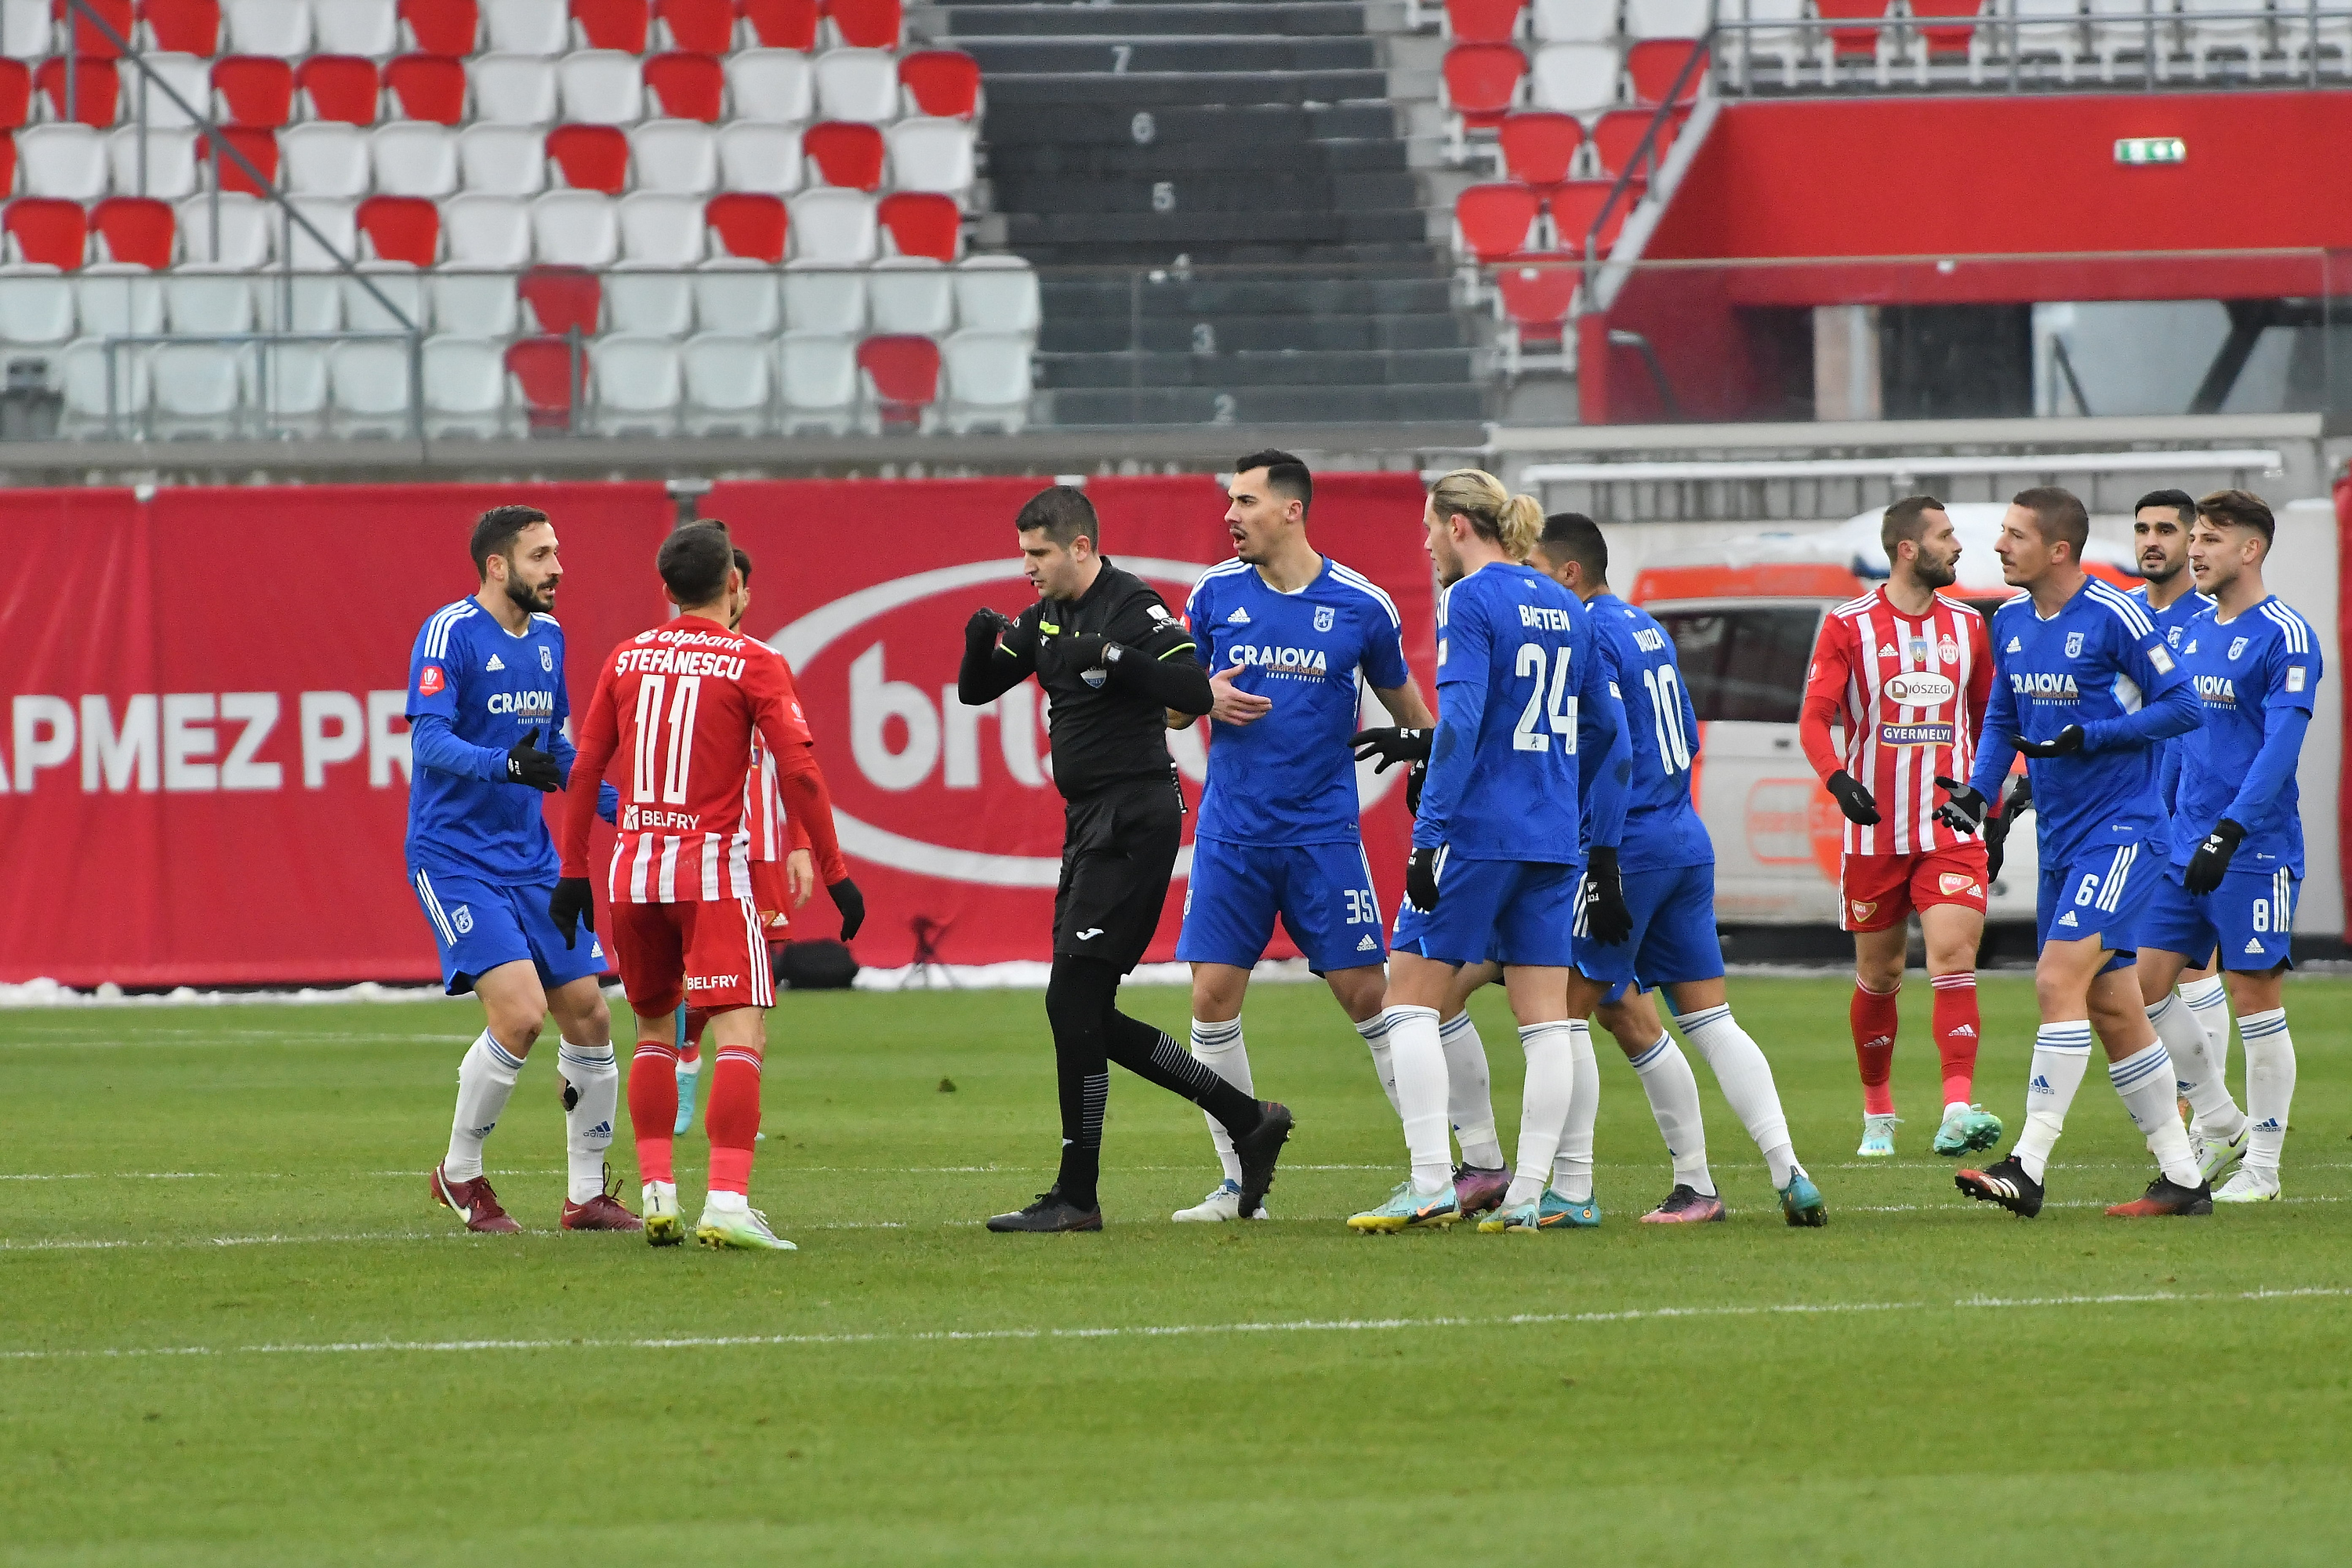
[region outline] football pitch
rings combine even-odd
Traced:
[[[1896,1068],[1902,1158],[1864,1165],[1843,983],[1735,976],[1731,1001],[1772,1058],[1798,1144],[1832,1210],[1826,1230],[1786,1228],[1751,1145],[1696,1061],[1726,1225],[1640,1226],[1669,1172],[1634,1075],[1603,1038],[1597,1233],[1357,1237],[1339,1223],[1402,1173],[1402,1140],[1360,1045],[1320,985],[1260,986],[1245,1016],[1259,1091],[1287,1100],[1300,1121],[1262,1226],[1172,1226],[1216,1177],[1199,1113],[1126,1076],[1112,1085],[1100,1236],[996,1237],[975,1223],[1046,1186],[1055,1149],[1053,1077],[1039,993],[786,994],[772,1018],[756,1202],[801,1249],[785,1257],[650,1249],[635,1237],[559,1234],[562,1128],[547,1037],[488,1148],[492,1179],[529,1235],[472,1237],[428,1200],[425,1175],[445,1146],[457,1060],[480,1019],[467,1001],[0,1012],[12,1136],[0,1158],[0,1560],[21,1564],[722,1563],[1120,1564],[1921,1563],[2341,1563],[2352,1547],[2352,981],[2305,977],[2288,987],[2302,1068],[2282,1202],[2194,1220],[2111,1222],[2099,1206],[2137,1194],[2150,1173],[2140,1140],[2095,1068],[2076,1102],[2042,1217],[2029,1223],[1962,1201],[1928,1145],[1937,1098],[1926,985],[1912,977]],[[2015,1129],[2033,1021],[2028,980],[1988,978],[1979,1097]],[[1518,1051],[1498,990],[1477,1000],[1507,1146],[1517,1122]],[[1182,1036],[1184,993],[1135,988],[1126,1007]],[[677,1147],[688,1215],[699,1208],[700,1125]],[[614,1154],[637,1201],[625,1128]]]

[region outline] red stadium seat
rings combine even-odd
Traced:
[[[945,120],[969,120],[980,110],[980,62],[960,49],[918,49],[898,58],[898,84],[913,95],[917,110]]]
[[[705,206],[706,223],[717,235],[725,255],[781,265],[783,259],[788,222],[786,206],[782,199],[770,194],[730,193],[714,196]]]
[[[760,47],[810,52],[815,47],[820,11],[819,0],[742,0],[741,9]]]
[[[17,162],[17,153],[14,130],[0,131],[0,200],[15,190]]]
[[[221,10],[219,0],[143,0],[139,10],[146,22],[154,49],[208,58],[218,52],[221,31]]]
[[[98,202],[91,211],[91,223],[105,247],[105,259],[120,263],[133,263],[161,271],[173,264],[175,235],[175,216],[171,205],[159,199],[116,195]]]
[[[1636,104],[1655,105],[1665,101],[1690,57],[1696,54],[1699,63],[1690,72],[1675,101],[1679,105],[1694,102],[1706,80],[1708,64],[1705,45],[1682,39],[1651,39],[1633,43],[1626,52],[1626,68],[1633,84]]]
[[[73,11],[73,51],[84,58],[110,60],[123,54],[123,48],[109,39],[89,16],[78,8]],[[132,0],[89,0],[89,9],[96,12],[125,45],[131,43],[134,10]],[[51,15],[54,19],[64,19],[68,8],[63,0],[51,0]]]
[[[1454,213],[1465,247],[1478,262],[1490,263],[1525,252],[1543,202],[1539,193],[1530,186],[1516,183],[1488,183],[1467,186],[1457,197]]]
[[[399,0],[398,16],[408,26],[421,54],[456,58],[473,53],[480,31],[478,0]],[[410,118],[433,118],[413,114]]]
[[[74,121],[102,129],[113,125],[119,110],[121,80],[114,60],[83,58],[77,62]],[[51,120],[67,120],[65,98],[67,61],[64,56],[54,56],[41,61],[34,75],[35,87],[49,100]]]
[[[376,123],[382,82],[374,61],[357,56],[313,55],[304,59],[295,71],[295,86],[309,97],[312,119],[367,126]]]
[[[944,195],[900,192],[883,197],[877,216],[901,255],[929,257],[945,262],[956,261],[961,239],[962,212],[955,200]]]
[[[414,53],[394,58],[385,68],[385,80],[403,118],[455,126],[464,121],[467,82],[463,64],[456,58],[432,54]]]
[[[33,73],[24,61],[9,58],[0,58],[0,129],[13,130],[24,126],[29,116]]]
[[[1976,29],[1966,26],[1937,26],[1924,24],[1934,18],[1971,18],[1983,12],[1985,0],[1911,0],[1910,12],[1930,55],[1968,55]]]
[[[249,127],[281,128],[290,121],[295,79],[291,64],[284,59],[254,56],[232,56],[215,62],[211,72],[212,86],[227,105],[224,123]]]
[[[572,425],[575,376],[584,380],[586,371],[584,352],[575,356],[574,345],[560,337],[537,337],[520,340],[509,346],[504,354],[505,368],[520,385],[530,426],[534,429],[568,429]]]
[[[1529,185],[1549,186],[1570,178],[1576,154],[1586,138],[1582,122],[1573,115],[1549,111],[1519,111],[1505,116],[1499,127],[1499,142],[1507,170],[1512,179]]]
[[[1512,107],[1528,69],[1527,57],[1516,47],[1507,43],[1455,45],[1444,58],[1442,72],[1449,106],[1468,128],[1493,129]]]
[[[517,283],[518,296],[537,319],[541,332],[558,337],[575,331],[585,336],[596,332],[601,308],[601,285],[596,273],[581,267],[534,266],[524,272]]]
[[[1444,14],[1447,33],[1454,41],[1485,43],[1507,42],[1514,37],[1525,9],[1525,0],[1445,0]]]
[[[1651,110],[1611,110],[1599,118],[1591,135],[1603,175],[1613,178],[1623,171],[1647,132],[1655,112]],[[1662,163],[1690,111],[1679,109],[1669,116],[1652,152],[1655,160]],[[1644,179],[1654,177],[1654,167],[1642,171]]]
[[[273,185],[278,182],[279,153],[274,130],[259,127],[222,127],[219,134]],[[219,156],[216,173],[219,189],[225,192],[243,192],[259,195],[267,193],[234,158]],[[199,135],[194,142],[199,159],[213,157],[217,152],[210,136]]]
[[[1889,9],[1889,0],[1819,0],[1818,14],[1825,20],[1867,20],[1874,23],[1885,18]],[[1832,27],[1829,31],[1836,54],[1841,57],[1870,57],[1875,55],[1880,30],[1876,26],[1861,27]]]
[[[873,381],[884,426],[919,424],[924,409],[938,399],[941,355],[937,342],[929,337],[903,334],[869,337],[859,344],[856,354],[857,365]]]
[[[1614,184],[1612,180],[1571,181],[1553,189],[1548,199],[1558,247],[1563,252],[1580,255],[1586,251],[1594,223],[1608,199]],[[1597,254],[1607,255],[1644,189],[1644,182],[1630,182],[1616,205],[1609,211],[1608,223],[1599,237]]]
[[[1506,320],[1514,328],[1518,341],[1512,350],[1531,342],[1561,343],[1575,299],[1581,270],[1576,264],[1551,263],[1513,263],[1496,268],[1492,276]]]
[[[723,117],[724,69],[715,54],[674,51],[656,55],[644,63],[643,73],[646,86],[654,96],[664,117],[715,123]]]
[[[408,196],[375,195],[362,201],[356,214],[357,226],[372,244],[377,258],[427,268],[438,260],[440,219],[438,205],[429,199]]]
[[[88,219],[84,208],[77,202],[54,198],[24,198],[9,203],[0,219],[0,228],[15,239],[22,260],[73,270],[81,267],[88,247]]]
[[[656,0],[653,12],[666,26],[671,49],[714,55],[731,53],[738,14],[733,0]]]
[[[618,195],[626,188],[629,148],[625,132],[616,126],[568,124],[556,127],[548,133],[545,143],[547,155],[556,163],[567,186]]]
[[[844,43],[855,47],[896,50],[902,39],[903,17],[901,0],[830,0],[827,10]]]
[[[803,135],[803,154],[814,161],[822,183],[874,193],[880,189],[885,146],[883,136],[877,127],[856,122],[828,121],[811,126]]]
[[[585,36],[588,47],[641,55],[646,51],[650,26],[650,13],[646,0],[570,0],[570,13]]]

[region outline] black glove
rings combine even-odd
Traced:
[[[1127,652],[1123,646],[1098,633],[1085,633],[1066,636],[1056,640],[1070,668],[1082,671],[1103,668],[1118,661]]]
[[[1428,770],[1427,762],[1411,763],[1406,779],[1405,800],[1409,813],[1417,816]]]
[[[536,749],[535,743],[541,731],[535,726],[518,741],[507,752],[507,776],[509,781],[526,784],[543,793],[553,793],[564,787],[564,779],[553,755]]]
[[[2030,774],[2021,773],[2016,775],[2009,789],[2004,815],[2013,817],[2033,808],[2032,793]]]
[[[855,937],[866,919],[866,905],[862,894],[852,879],[845,878],[827,886],[827,893],[841,916],[842,921],[840,940],[846,942]]]
[[[1983,839],[1987,853],[1987,868],[1986,879],[1989,885],[1998,879],[2005,860],[2005,841],[2014,823],[2014,806],[2010,810],[1990,817],[1983,826]]]
[[[1633,917],[1623,897],[1616,848],[1594,847],[1590,853],[1586,927],[1591,936],[1605,945],[1619,946],[1629,941],[1633,930]]]
[[[2234,820],[2225,817],[2218,820],[2212,830],[2193,854],[2184,871],[2183,885],[2189,893],[2200,895],[2210,892],[2220,885],[2233,855],[2245,835],[2246,829]]]
[[[1982,794],[1962,781],[1938,776],[1933,782],[1948,792],[1950,798],[1936,808],[1935,817],[1957,832],[1972,835],[1983,825],[1990,804]]]
[[[1411,907],[1423,913],[1432,912],[1437,905],[1439,895],[1437,873],[1438,847],[1414,847],[1409,856],[1406,872],[1406,899]]]
[[[1840,770],[1832,773],[1826,782],[1826,786],[1849,821],[1861,826],[1876,826],[1883,819],[1868,789],[1845,771]]]
[[[2081,752],[2085,749],[2086,733],[2081,725],[2070,724],[2062,729],[2054,738],[2045,742],[2032,742],[2019,736],[2015,742],[2017,751],[2027,757],[2040,759],[2069,755]]]
[[[983,606],[974,611],[967,623],[965,633],[968,647],[986,647],[998,642],[1013,624],[1011,619],[993,608]]]
[[[549,903],[549,917],[563,934],[567,952],[576,945],[576,926],[583,927],[591,932],[594,931],[593,885],[588,878],[561,878],[556,884]]]
[[[1359,762],[1380,756],[1375,773],[1384,773],[1388,767],[1403,763],[1425,763],[1431,756],[1433,731],[1426,728],[1367,728],[1351,736],[1349,742]]]

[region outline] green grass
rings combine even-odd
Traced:
[[[1198,1113],[1128,1078],[1114,1086],[1100,1237],[992,1237],[971,1222],[1045,1186],[1055,1146],[1050,1063],[1037,994],[790,996],[773,1016],[756,1195],[799,1253],[726,1256],[553,1232],[562,1167],[551,1058],[532,1065],[490,1148],[500,1193],[531,1234],[469,1238],[426,1199],[471,1005],[144,1008],[0,1014],[8,1126],[0,1251],[0,1559],[14,1564],[801,1563],[1613,1564],[2208,1563],[2252,1547],[2266,1565],[2342,1562],[2352,1520],[2340,1458],[2352,1433],[2352,1148],[2345,1141],[2348,984],[2306,978],[2289,989],[2303,1063],[2284,1203],[2197,1221],[2114,1223],[2092,1206],[2136,1194],[2147,1177],[2140,1142],[2095,1072],[2075,1108],[2044,1217],[2027,1224],[1960,1201],[1927,1145],[1937,1096],[1923,984],[1908,987],[1897,1081],[1905,1158],[1864,1168],[1843,984],[1749,978],[1731,996],[1774,1060],[1793,1129],[1832,1210],[1825,1231],[1784,1227],[1754,1151],[1699,1068],[1728,1225],[1658,1230],[1632,1223],[1667,1186],[1665,1163],[1634,1078],[1603,1042],[1600,1232],[1540,1237],[1350,1237],[1337,1221],[1393,1182],[1402,1145],[1358,1042],[1319,986],[1260,987],[1247,1016],[1258,1082],[1301,1120],[1265,1226],[1170,1226],[1214,1178]],[[1989,978],[1981,1099],[2014,1118],[2032,1032],[2030,985]],[[1498,992],[1478,1001],[1506,1128],[1517,1122],[1517,1060]],[[1129,1008],[1181,1030],[1182,993],[1136,990]],[[698,1201],[699,1133],[679,1144],[689,1217]],[[656,1349],[638,1341],[761,1340]]]

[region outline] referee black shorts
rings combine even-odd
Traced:
[[[1109,961],[1123,973],[1139,963],[1160,923],[1180,846],[1183,804],[1172,774],[1167,778],[1113,784],[1066,805],[1066,833],[1055,902],[1054,953]]]

